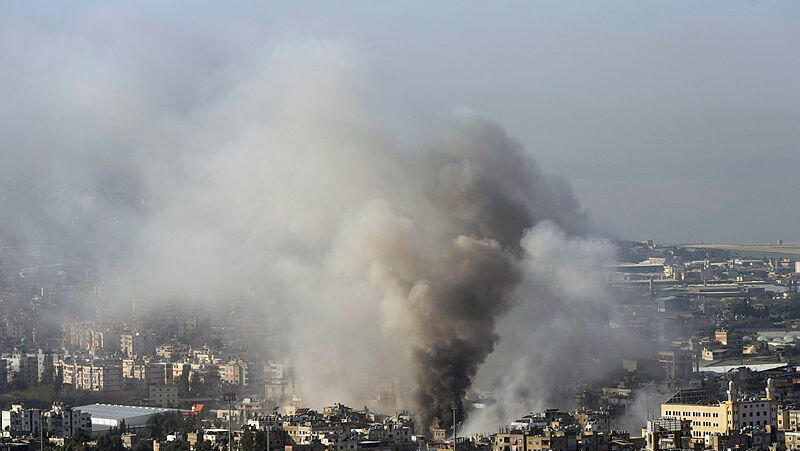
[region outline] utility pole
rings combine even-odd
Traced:
[[[42,411],[38,411],[40,412],[39,426],[40,444],[40,451],[43,451],[43,424]]]
[[[228,401],[229,406],[228,413],[228,451],[232,451],[233,447],[232,436],[232,401],[236,399],[235,393],[230,392],[224,394],[224,399]]]
[[[456,451],[457,447],[457,434],[456,411],[457,413],[456,403],[452,403],[453,419],[453,451]]]

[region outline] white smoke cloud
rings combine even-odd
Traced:
[[[669,397],[670,393],[666,393],[659,390],[654,385],[647,385],[635,390],[633,403],[626,407],[624,415],[617,420],[617,429],[629,431],[632,435],[639,435],[642,429],[646,426],[648,420],[659,417],[661,404]]]
[[[496,352],[487,362],[481,373],[479,385],[490,392],[494,402],[483,409],[476,409],[464,427],[467,432],[486,432],[530,412],[545,408],[570,406],[577,384],[598,380],[612,368],[612,363],[603,359],[624,351],[624,347],[606,326],[615,300],[608,288],[604,264],[614,261],[614,247],[607,239],[569,235],[552,221],[544,221],[527,231],[521,243],[525,253],[522,259],[523,281],[517,289],[518,306],[498,323],[500,341]]]
[[[163,178],[163,172],[145,175],[156,212],[135,241],[136,251],[121,273],[111,274],[120,284],[115,293],[142,299],[172,296],[217,302],[233,299],[243,288],[256,294],[284,319],[293,356],[297,360],[301,391],[311,404],[362,399],[380,373],[399,374],[416,380],[413,400],[425,423],[459,403],[484,359],[492,353],[499,336],[494,323],[514,306],[514,290],[530,309],[551,312],[547,319],[529,317],[531,324],[553,333],[567,327],[568,315],[577,308],[598,309],[607,306],[597,274],[600,260],[611,260],[608,243],[568,235],[587,230],[586,217],[564,181],[542,174],[527,153],[497,125],[477,115],[461,112],[436,127],[396,139],[369,115],[361,89],[367,82],[357,54],[341,44],[314,41],[280,46],[252,65],[253,71],[175,130],[168,145],[177,145],[184,179]]]
[[[380,120],[393,110],[381,103],[359,52],[344,43],[316,40],[282,43],[243,54],[215,48],[210,59],[198,58],[183,68],[180,56],[160,53],[151,58],[134,43],[121,55],[110,55],[98,43],[82,50],[77,60],[56,62],[60,70],[50,74],[36,70],[35,86],[61,86],[50,95],[36,97],[2,88],[15,107],[2,108],[6,147],[31,153],[21,164],[34,177],[56,167],[52,180],[35,177],[41,187],[99,195],[111,187],[142,202],[141,212],[100,204],[94,216],[113,219],[123,243],[113,257],[102,258],[104,306],[124,306],[131,300],[156,303],[168,297],[222,306],[246,292],[257,298],[272,315],[274,332],[287,337],[305,401],[316,406],[337,401],[356,403],[368,396],[380,376],[392,375],[415,381],[414,405],[426,423],[460,400],[482,364],[500,342],[502,355],[514,361],[502,381],[509,394],[530,391],[515,405],[503,400],[503,413],[527,409],[547,388],[559,388],[576,367],[563,365],[555,350],[568,345],[577,362],[593,353],[578,349],[602,336],[578,311],[601,316],[608,304],[597,263],[609,258],[610,248],[604,241],[579,237],[589,229],[585,215],[566,182],[542,173],[523,148],[491,120],[466,112],[422,129],[394,131]],[[55,121],[42,132],[14,112],[43,110],[46,105],[63,117],[75,115],[68,124]],[[109,10],[82,23],[90,34],[106,31]],[[46,227],[24,229],[27,241],[49,241],[53,236]],[[82,242],[88,255],[100,249],[93,230]],[[87,37],[66,35],[59,45],[69,50]],[[49,210],[41,217],[71,226],[69,220]],[[43,46],[32,55],[51,63],[52,53]],[[13,74],[2,74],[9,87],[21,83]],[[15,154],[3,152],[3,161],[15,161]],[[123,54],[138,55],[131,62]]]

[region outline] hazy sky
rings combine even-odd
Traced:
[[[533,153],[545,171],[566,176],[600,228],[622,238],[676,242],[800,240],[800,51],[800,3],[793,1],[654,2],[637,0],[608,2],[469,2],[465,1],[409,2],[133,2],[108,5],[103,2],[4,2],[0,7],[0,64],[19,61],[29,51],[65,54],[60,64],[68,64],[74,55],[97,52],[153,70],[153,76],[173,81],[159,85],[163,99],[147,101],[169,103],[172,110],[191,109],[193,96],[206,96],[215,86],[192,86],[192,71],[223,67],[231,54],[243,54],[284,39],[321,39],[347,42],[364,55],[378,114],[398,128],[467,107],[494,118]],[[31,49],[30,42],[40,42],[43,35],[51,41]],[[63,45],[59,38],[79,36]],[[45,63],[40,70],[55,69]]]

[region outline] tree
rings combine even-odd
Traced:
[[[40,383],[44,385],[49,385],[55,383],[55,374],[56,372],[54,366],[50,366],[45,369],[42,375]]]
[[[120,431],[115,429],[106,434],[100,437],[97,441],[97,445],[96,447],[97,451],[124,451],[124,447]]]
[[[189,448],[189,443],[183,440],[173,440],[175,441],[170,441],[160,447],[161,450],[166,451],[189,451],[190,447]]]
[[[242,435],[240,441],[240,446],[242,451],[255,451],[255,444],[254,435],[251,430],[246,430]]]
[[[65,443],[64,447],[64,451],[81,450],[86,449],[85,443],[91,440],[89,433],[85,430],[79,427],[72,435],[69,440]]]
[[[184,397],[188,395],[190,388],[188,372],[184,371],[178,380],[177,384],[178,390],[180,395]]]
[[[728,306],[733,314],[738,315],[749,316],[754,315],[755,309],[750,305],[748,300],[743,298],[734,298],[729,300],[728,301]]]
[[[149,417],[146,423],[146,429],[148,430],[150,438],[158,440],[162,436],[164,418],[162,414],[157,414]]]
[[[153,451],[152,441],[148,440],[140,440],[133,446],[132,451]]]
[[[268,431],[264,431],[258,430],[255,435],[254,446],[256,450],[262,451],[267,449],[267,442],[269,439]]]
[[[755,351],[760,354],[765,353],[769,351],[769,347],[767,342],[760,340],[756,340],[754,344],[755,346]]]
[[[207,391],[207,387],[204,381],[202,381],[197,373],[193,373],[190,379],[189,384],[189,390],[196,396],[205,394]]]
[[[12,375],[10,386],[12,390],[16,390],[21,391],[25,390],[29,387],[27,383],[22,376],[20,372],[13,372]]]
[[[52,384],[53,384],[54,390],[57,393],[59,393],[63,387],[63,376],[61,372],[59,371],[55,371]]]
[[[152,439],[163,440],[167,434],[174,432],[181,432],[185,434],[189,432],[194,432],[197,428],[197,421],[196,417],[192,416],[185,417],[181,414],[176,412],[169,412],[151,416],[147,421],[146,426]]]

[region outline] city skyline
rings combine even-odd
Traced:
[[[506,2],[236,2],[80,1],[0,3],[0,447],[27,451],[527,451],[794,451],[800,449],[800,198],[793,184],[800,162],[799,2],[514,1]]]

